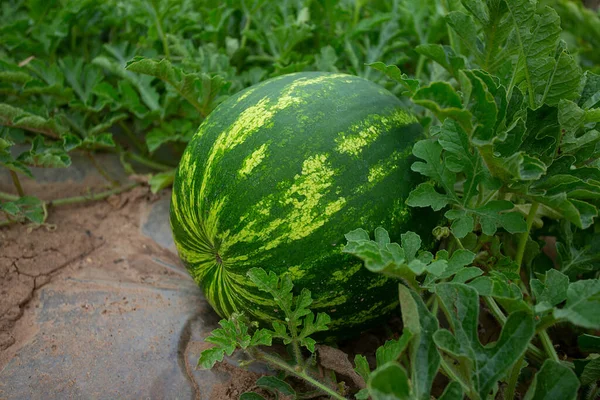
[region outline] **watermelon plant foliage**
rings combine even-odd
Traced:
[[[598,397],[599,315],[600,300],[598,211],[600,195],[600,77],[590,70],[584,71],[577,55],[570,52],[561,35],[560,18],[554,9],[534,1],[500,0],[465,0],[443,3],[449,8],[443,19],[448,31],[448,44],[421,44],[415,49],[427,60],[417,79],[402,72],[397,66],[374,61],[370,67],[387,75],[421,114],[428,136],[414,145],[412,169],[427,178],[405,200],[409,206],[442,211],[447,221],[433,230],[441,245],[436,253],[422,250],[419,235],[407,231],[394,242],[383,227],[376,229],[373,237],[361,227],[347,234],[344,251],[361,259],[368,270],[397,279],[403,328],[398,339],[388,342],[378,350],[376,364],[371,366],[363,355],[356,356],[354,365],[366,384],[353,395],[359,399],[494,399],[593,399]],[[482,313],[493,317],[498,330],[491,337],[481,334]],[[569,339],[579,336],[580,350],[572,351]]]
[[[95,160],[98,153],[115,153],[129,174],[143,175],[154,192],[170,186],[174,179],[174,171],[185,147],[204,118],[225,98],[265,79],[293,72],[310,71],[345,72],[381,82],[383,75],[365,65],[376,60],[417,65],[414,45],[440,37],[423,34],[422,24],[441,20],[433,0],[413,14],[418,3],[330,1],[229,0],[217,2],[213,0],[108,0],[100,2],[73,0],[48,1],[30,0],[5,0],[0,5],[0,170],[9,172],[15,183],[15,193],[0,193],[0,202],[11,203],[26,194],[19,180],[35,177],[36,168],[68,168],[75,153]],[[17,222],[44,223],[50,203],[40,201],[26,208],[35,212],[16,211],[15,204],[2,206],[0,225]],[[127,190],[131,185],[118,185],[99,161],[93,162],[111,187],[87,197],[51,203],[55,205],[106,198],[106,191]]]

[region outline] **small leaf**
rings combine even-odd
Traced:
[[[446,387],[443,393],[439,398],[439,400],[462,400],[464,397],[463,389],[459,383],[452,380]]]
[[[463,374],[468,373],[475,392],[482,398],[487,398],[492,388],[497,382],[521,356],[525,352],[527,345],[535,333],[535,326],[532,316],[522,311],[518,311],[510,314],[504,326],[496,343],[484,347],[480,342],[478,336],[479,301],[478,293],[472,288],[463,284],[451,283],[443,283],[436,286],[436,293],[440,300],[440,304],[447,316],[454,334],[443,328],[434,334],[435,343],[445,352],[456,360],[459,366],[449,366],[454,369],[459,368]],[[472,363],[473,358],[478,362]]]
[[[397,400],[410,399],[410,387],[407,375],[404,369],[397,362],[390,362],[378,368],[371,373],[367,386],[370,394],[374,400]]]
[[[554,317],[558,319],[565,319],[577,326],[592,329],[600,329],[600,313],[597,311],[600,307],[600,280],[596,279],[590,279],[588,280],[581,280],[570,284],[567,291],[567,300],[565,306],[561,309],[554,310]]]
[[[429,400],[434,378],[436,377],[440,364],[440,355],[435,345],[433,337],[435,332],[439,330],[439,323],[436,317],[427,308],[419,294],[403,285],[399,285],[399,292],[400,306],[402,310],[402,317],[405,329],[410,330],[414,336],[410,343],[410,354],[409,358],[414,361],[411,364],[412,390],[414,397],[419,400]]]
[[[370,370],[368,362],[365,356],[361,355],[362,354],[357,354],[354,359],[355,369],[354,369],[364,380],[366,382],[368,381],[369,373],[370,375]]]
[[[551,269],[546,272],[545,283],[533,278],[531,286],[534,291],[537,303],[535,307],[536,312],[543,312],[550,309],[564,301],[567,297],[567,293],[569,285],[569,277],[554,269]]]
[[[258,386],[275,392],[279,392],[284,395],[289,396],[296,396],[296,393],[290,385],[284,381],[274,376],[262,376],[256,381],[256,385]]]
[[[551,400],[558,399],[571,400],[576,398],[579,386],[579,382],[574,372],[569,368],[555,361],[550,360],[546,360],[536,375],[524,398],[526,400]]]
[[[411,332],[407,329],[404,329],[402,336],[399,339],[386,341],[385,344],[379,347],[376,352],[376,358],[377,366],[381,366],[389,362],[393,361],[397,361],[408,345],[413,336]]]
[[[3,211],[16,219],[21,220],[26,219],[36,224],[40,224],[44,223],[45,216],[44,207],[44,203],[36,197],[30,196],[23,196],[16,201],[0,203],[0,211]]]
[[[204,369],[209,369],[213,367],[216,362],[220,362],[224,359],[225,349],[218,347],[213,347],[202,351],[197,365]]]
[[[151,193],[156,193],[163,189],[172,185],[174,181],[175,177],[176,170],[175,169],[168,171],[155,174],[150,178],[149,182],[151,189]]]
[[[419,81],[414,79],[409,79],[407,75],[402,73],[398,67],[394,65],[387,65],[381,62],[375,62],[367,65],[386,74],[390,78],[401,84],[405,87],[409,94],[413,94],[417,90],[419,85]]]
[[[427,86],[423,87],[418,90],[413,97],[413,101],[417,104],[422,106],[433,112],[439,120],[443,122],[446,118],[450,118],[456,121],[468,132],[472,132],[472,125],[471,121],[472,115],[468,110],[464,109],[460,97],[451,85],[445,82],[434,82]]]
[[[578,345],[581,350],[587,352],[600,352],[600,336],[596,336],[588,334],[583,334],[578,337]]]
[[[434,211],[438,211],[445,207],[450,201],[448,196],[438,193],[435,189],[433,184],[429,183],[421,183],[415,189],[411,191],[406,202],[410,207],[431,207]]]
[[[255,331],[252,337],[250,344],[250,346],[261,346],[259,345],[267,346],[271,346],[272,344],[272,332],[266,329],[260,329],[256,331]]]
[[[465,60],[463,56],[456,55],[452,47],[438,44],[423,44],[416,47],[415,50],[420,54],[422,54],[436,62],[446,69],[455,79],[458,79],[458,71],[465,68]]]

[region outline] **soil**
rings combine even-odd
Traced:
[[[141,214],[157,197],[150,194],[147,188],[141,187],[103,201],[65,208],[51,209],[47,225],[34,228],[27,225],[14,225],[0,229],[0,333],[0,371],[23,344],[35,334],[35,326],[28,324],[28,311],[36,307],[35,292],[53,279],[57,290],[69,290],[68,279],[55,280],[59,276],[63,277],[89,267],[101,265],[106,275],[117,275],[123,280],[146,281],[153,271],[138,271],[132,264],[154,255],[159,255],[173,263],[179,263],[177,257],[140,233],[139,227]],[[128,265],[124,266],[122,262],[126,256]]]

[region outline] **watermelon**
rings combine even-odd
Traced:
[[[177,171],[172,194],[170,222],[180,257],[216,312],[223,317],[242,311],[252,319],[267,324],[283,317],[268,294],[257,290],[246,276],[248,270],[256,266],[280,274],[290,274],[297,292],[304,288],[310,289],[314,302],[311,308],[316,312],[327,312],[332,318],[331,333],[357,333],[398,308],[397,283],[363,268],[361,261],[342,252],[346,233],[359,227],[372,231],[378,226],[386,227],[394,239],[407,230],[430,232],[435,224],[428,215],[417,215],[405,205],[405,199],[420,179],[410,170],[412,144],[421,136],[422,130],[415,117],[404,109],[400,100],[387,90],[365,79],[344,74],[305,72],[276,77],[246,89],[224,101],[205,120],[186,148]]]

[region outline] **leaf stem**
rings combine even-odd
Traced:
[[[165,54],[165,58],[170,61],[170,52],[168,44],[162,25],[156,5],[154,1],[150,0],[150,4],[152,9],[157,29],[158,34],[161,40],[162,44]]]
[[[123,122],[125,121],[119,121],[119,126],[122,128],[126,135],[132,142],[137,149],[142,153],[147,153],[147,149],[142,143],[135,135],[131,129]]]
[[[103,178],[105,179],[114,187],[119,185],[119,182],[111,177],[105,169],[98,163],[96,159],[90,151],[86,152],[88,158],[89,158],[93,165]]]
[[[453,233],[452,235],[455,240],[455,241],[459,247],[459,248],[464,250],[465,249],[462,243],[458,237],[456,237]]]
[[[485,302],[492,314],[501,326],[505,326],[504,325],[507,319],[503,312],[498,305],[494,299],[490,296],[482,296]],[[541,350],[530,342],[527,347],[527,353],[533,359],[541,364],[545,360],[544,354]]]
[[[538,333],[554,325],[560,321],[553,317],[553,315],[549,315],[541,319],[541,321],[537,324],[536,331]]]
[[[546,330],[543,330],[538,333],[538,335],[542,343],[542,345],[547,354],[548,354],[549,358],[553,360],[553,361],[560,362],[560,360],[557,354],[553,344]]]
[[[10,170],[10,174],[14,185],[19,195],[19,197],[24,197],[25,195],[18,176],[16,172],[12,170]]]
[[[261,359],[305,381],[324,392],[333,398],[339,400],[347,400],[332,389],[323,384],[306,373],[305,368],[300,368],[298,369],[288,364],[282,360],[265,352],[256,349],[252,349],[255,353],[256,358]]]
[[[13,195],[9,193],[1,192],[0,193],[0,200],[13,201],[17,201],[19,198],[19,196]]]
[[[424,67],[425,61],[425,56],[421,54],[419,57],[416,69],[415,76],[416,79],[420,79]]]
[[[507,319],[506,317],[498,305],[495,301],[491,296],[483,296],[484,301],[490,310],[492,314],[501,325],[504,325]]]
[[[141,184],[139,182],[135,182],[130,184],[91,195],[86,195],[63,198],[49,201],[45,202],[47,206],[61,206],[65,205],[81,203],[100,200],[107,198],[113,195],[121,193],[129,190]]]
[[[522,233],[520,240],[519,240],[517,252],[515,260],[518,266],[517,273],[519,273],[524,255],[525,250],[526,246],[533,223],[535,219],[536,214],[539,207],[539,202],[533,202],[527,217],[526,222],[527,227],[526,232]]]
[[[524,360],[524,355],[519,358],[519,359],[514,365],[511,370],[508,383],[508,386],[504,395],[504,399],[514,399],[515,397],[514,395],[521,369],[522,364]]]
[[[454,370],[447,364],[446,360],[445,360],[442,355],[440,362],[441,361],[440,365],[443,373],[451,380],[458,382],[462,387],[465,392],[470,399],[472,397],[468,394],[471,394],[472,390],[470,386],[463,381],[459,376],[455,374]]]
[[[242,37],[240,45],[240,49],[241,49],[245,48],[247,40],[247,31],[249,30],[251,22],[251,16],[248,12],[245,16],[246,16],[246,20],[243,28],[241,32]]]
[[[173,169],[173,166],[170,166],[156,162],[145,157],[132,152],[126,152],[127,157],[141,164],[156,170],[167,172]]]

